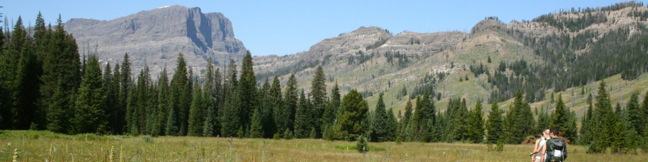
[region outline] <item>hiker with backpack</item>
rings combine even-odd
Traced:
[[[533,152],[529,155],[531,155],[531,162],[544,162],[546,155],[544,151],[542,151],[542,150],[546,144],[547,140],[550,139],[550,131],[549,129],[545,129],[542,133],[537,136],[538,139],[537,139],[535,143]]]
[[[551,139],[548,139],[542,151],[546,153],[546,157],[545,162],[564,162],[567,157],[567,145],[564,139],[558,136],[559,132],[557,129],[551,129],[550,134]]]

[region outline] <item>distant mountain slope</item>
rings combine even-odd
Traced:
[[[188,8],[181,6],[169,6],[140,12],[127,16],[105,21],[86,19],[72,19],[65,23],[66,30],[73,34],[79,44],[81,53],[91,53],[95,51],[95,46],[101,62],[120,63],[124,54],[128,52],[133,64],[134,74],[146,64],[151,68],[151,74],[155,76],[165,65],[172,71],[175,64],[178,53],[183,53],[189,65],[196,71],[206,68],[207,58],[213,58],[214,63],[221,63],[229,57],[236,59],[241,58],[246,50],[242,42],[235,38],[233,29],[230,21],[220,13],[202,13],[200,8]]]
[[[308,91],[315,66],[322,66],[328,78],[327,83],[331,87],[336,81],[344,92],[354,88],[363,93],[372,107],[379,93],[385,93],[385,103],[389,106],[393,106],[395,112],[402,108],[408,97],[425,92],[433,92],[437,99],[437,106],[441,109],[445,109],[448,99],[456,97],[466,98],[470,104],[478,100],[489,102],[506,101],[517,92],[524,92],[528,101],[546,101],[548,91],[562,91],[570,87],[578,87],[602,79],[619,74],[625,79],[633,79],[648,70],[648,28],[648,8],[641,3],[627,2],[600,8],[587,8],[546,14],[532,20],[501,22],[495,17],[489,17],[477,23],[470,33],[458,32],[419,33],[405,32],[394,34],[378,27],[363,27],[317,43],[307,51],[291,55],[255,57],[255,69],[260,80],[278,75],[284,82],[290,74],[296,74],[300,86]]]

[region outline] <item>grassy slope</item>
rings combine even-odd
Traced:
[[[447,106],[449,98],[454,97],[459,97],[466,98],[469,105],[474,105],[474,102],[480,99],[484,101],[488,98],[491,87],[485,75],[481,75],[477,78],[468,70],[469,65],[478,65],[481,63],[493,71],[498,66],[500,61],[509,62],[520,60],[525,60],[532,63],[540,63],[541,61],[538,57],[532,54],[531,50],[504,34],[491,31],[477,34],[470,38],[458,44],[456,48],[434,55],[418,62],[398,72],[404,75],[392,75],[384,76],[388,79],[393,79],[408,78],[413,75],[422,77],[427,73],[431,72],[434,66],[447,65],[454,63],[455,67],[454,71],[443,81],[438,86],[437,91],[443,94],[441,101],[435,101],[437,109],[444,110]],[[391,106],[395,113],[404,108],[407,100],[405,97],[399,101],[395,96],[405,85],[410,93],[413,89],[414,85],[418,84],[420,77],[415,77],[418,78],[394,83],[391,88],[385,90],[385,101],[387,106]],[[372,109],[378,98],[374,96],[367,99]],[[463,78],[468,75],[469,80],[460,82],[458,78]],[[489,56],[491,59],[491,63],[486,62]]]
[[[620,75],[614,75],[603,80],[607,85],[607,89],[613,104],[619,103],[624,107],[627,103],[632,93],[640,93],[640,102],[642,102],[648,88],[648,73],[646,73],[633,80],[623,80]],[[588,95],[591,93],[595,103],[595,98],[598,92],[598,88],[601,81],[596,81],[580,87],[574,87],[558,92],[554,92],[555,102],[560,95],[565,102],[567,107],[576,112],[579,117],[582,117],[587,110],[588,105],[587,102]],[[545,96],[545,100],[537,102],[531,104],[532,108],[540,109],[544,108],[550,111],[552,111],[556,104],[551,102],[551,91],[547,91]],[[502,103],[504,106],[511,104],[513,99]],[[584,94],[582,93],[584,89]]]
[[[12,161],[13,150],[18,149],[18,161],[109,161],[111,152],[113,161],[272,161],[473,161],[477,162],[496,161],[527,161],[532,145],[505,145],[505,152],[489,152],[484,144],[412,143],[397,144],[392,142],[380,143],[370,143],[370,152],[366,154],[357,153],[352,147],[356,144],[351,142],[304,139],[294,140],[246,139],[214,138],[210,137],[142,137],[81,135],[71,136],[55,134],[45,132],[23,131],[3,131],[0,135],[0,161]],[[569,150],[569,161],[642,161],[648,158],[648,154],[630,155],[601,154],[595,155],[585,154],[582,146],[571,146]]]

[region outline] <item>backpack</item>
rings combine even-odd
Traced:
[[[552,138],[547,141],[547,153],[550,155],[549,158],[550,161],[562,161],[566,158],[566,154],[565,149],[566,145],[564,141],[562,139],[556,138]]]

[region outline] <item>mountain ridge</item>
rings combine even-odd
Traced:
[[[202,13],[201,9],[197,7],[189,8],[177,5],[167,7],[148,10],[110,20],[72,19],[65,23],[66,30],[73,34],[77,40],[81,51],[95,51],[102,62],[116,63],[121,61],[124,53],[128,53],[133,63],[133,75],[145,66],[149,66],[154,77],[166,66],[174,67],[177,54],[181,52],[194,71],[201,72],[206,66],[207,60],[212,59],[213,63],[221,64],[230,59],[239,60],[243,55],[247,51],[242,42],[235,38],[231,22],[221,13]],[[92,53],[86,52],[86,55]]]
[[[274,76],[278,76],[285,82],[289,75],[296,74],[300,86],[308,90],[310,80],[316,67],[321,65],[327,75],[329,88],[338,82],[342,91],[356,89],[364,94],[372,107],[378,93],[385,93],[385,103],[398,109],[404,107],[405,101],[403,97],[410,96],[426,84],[434,84],[434,90],[440,96],[439,107],[444,108],[450,98],[466,98],[470,103],[478,100],[489,101],[494,97],[494,101],[507,101],[517,90],[506,86],[532,88],[524,91],[531,102],[544,100],[546,91],[560,91],[565,88],[583,85],[580,81],[567,79],[586,74],[588,72],[579,72],[565,80],[563,85],[551,86],[551,83],[544,83],[537,75],[544,71],[551,72],[563,67],[567,71],[586,71],[581,66],[588,65],[587,60],[596,60],[595,55],[609,56],[608,52],[592,51],[603,46],[618,46],[612,43],[615,35],[628,38],[622,44],[632,45],[634,37],[641,37],[647,32],[645,28],[648,24],[648,7],[635,3],[622,3],[602,8],[587,8],[569,11],[564,11],[542,15],[532,20],[512,21],[508,23],[501,22],[497,17],[488,17],[476,23],[469,33],[461,32],[440,32],[428,33],[402,32],[394,35],[387,31],[380,37],[382,28],[376,27],[362,27],[315,43],[309,50],[290,55],[265,57],[255,57],[255,69],[260,80]],[[500,84],[501,80],[495,80],[494,76],[498,71],[498,63],[504,63],[507,68],[498,74],[510,79],[507,84]],[[607,72],[612,74],[602,74],[583,76],[589,78],[580,80],[599,80],[619,73]],[[525,74],[517,68],[518,64],[525,65],[531,73]],[[474,71],[478,66],[483,66],[487,73]],[[528,83],[515,78],[531,79],[536,80]],[[432,83],[426,81],[427,75],[436,80]],[[444,79],[440,79],[437,75],[444,72]],[[403,88],[407,94],[399,94]],[[543,68],[547,70],[536,69],[535,73],[532,68]],[[583,113],[580,108],[577,113]],[[615,61],[611,59],[603,62]]]

